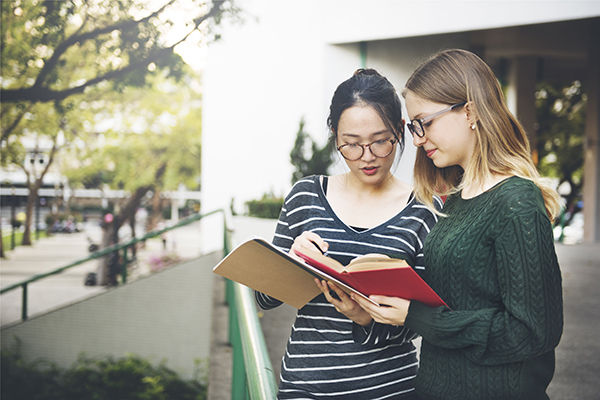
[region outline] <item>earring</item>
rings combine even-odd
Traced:
[[[475,130],[476,126],[476,124],[474,123],[469,127],[473,130]]]

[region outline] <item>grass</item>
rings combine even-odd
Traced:
[[[12,233],[2,235],[2,242],[4,251],[12,250]],[[21,245],[23,238],[23,232],[19,231],[15,231],[15,247]],[[44,230],[40,230],[39,235],[40,239],[46,237],[47,237],[47,232]],[[34,230],[31,234],[32,243],[36,241],[36,234]]]

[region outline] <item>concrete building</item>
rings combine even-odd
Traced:
[[[301,117],[306,121],[305,130],[322,145],[327,141],[326,120],[329,103],[335,88],[361,66],[376,68],[400,90],[418,63],[437,51],[450,48],[470,49],[482,57],[508,86],[508,104],[530,133],[535,125],[534,84],[541,79],[567,83],[579,79],[588,90],[588,100],[585,160],[585,242],[600,242],[600,166],[598,146],[600,136],[598,91],[600,87],[600,1],[377,1],[304,1],[298,0],[284,1],[250,0],[239,3],[244,11],[245,23],[223,26],[222,39],[209,47],[204,76],[203,110],[202,199],[203,212],[229,207],[232,200],[236,211],[242,212],[245,201],[257,198],[268,192],[284,196],[289,189],[293,169],[289,157]],[[403,159],[396,171],[398,178],[410,182],[416,149],[408,139]],[[218,238],[211,229],[204,229],[213,234],[205,238],[206,250],[218,247]],[[333,169],[337,173],[345,167],[340,157]]]

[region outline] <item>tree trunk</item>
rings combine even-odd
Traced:
[[[22,245],[32,245],[31,236],[31,227],[33,220],[33,215],[34,207],[36,203],[38,195],[38,191],[41,186],[42,181],[38,178],[33,185],[29,185],[29,194],[27,199],[26,208],[26,212],[25,227],[22,241]]]
[[[118,232],[121,226],[127,221],[134,220],[135,213],[145,195],[152,187],[143,187],[137,189],[135,193],[127,200],[125,205],[118,214],[115,214],[111,223],[107,224],[103,234],[102,244],[102,248],[118,243]],[[120,266],[118,253],[114,252],[104,257],[100,265],[98,273],[98,285],[108,285],[117,284],[114,280],[115,276],[115,269]]]

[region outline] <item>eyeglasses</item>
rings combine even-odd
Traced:
[[[466,100],[465,102],[458,103],[450,106],[442,110],[424,118],[418,119],[414,119],[409,123],[406,124],[411,133],[419,137],[423,137],[425,133],[424,130],[423,124],[445,113],[453,110],[466,104]]]
[[[394,148],[394,144],[398,141],[395,139],[387,139],[383,140],[379,140],[368,144],[363,145],[356,143],[349,144],[349,143],[341,145],[337,149],[346,160],[351,161],[355,161],[361,158],[364,154],[365,148],[368,148],[375,157],[380,158],[384,158],[390,155]]]

